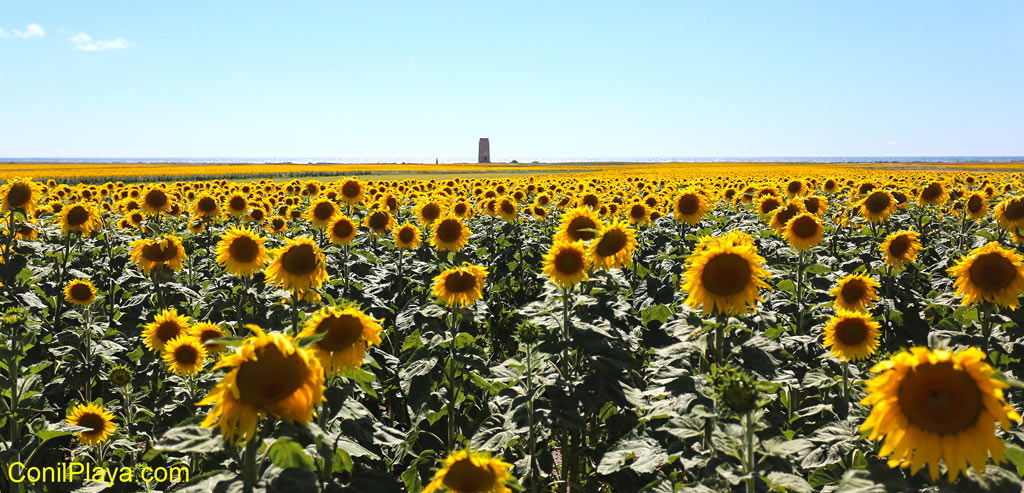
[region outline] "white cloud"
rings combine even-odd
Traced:
[[[113,40],[95,40],[87,34],[80,32],[70,38],[76,50],[87,51],[101,51],[113,49],[123,49],[132,46],[131,42],[122,38],[117,38]]]
[[[24,31],[18,30],[14,30],[13,32],[16,37],[27,39],[32,38],[41,38],[45,36],[45,30],[38,24],[32,23],[27,25]]]
[[[5,32],[3,28],[0,28],[0,38],[8,37],[9,35]]]

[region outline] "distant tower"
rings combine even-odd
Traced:
[[[480,138],[479,142],[478,159],[478,163],[491,163],[490,159],[489,138]]]

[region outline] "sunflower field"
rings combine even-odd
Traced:
[[[1022,491],[1024,383],[1024,311],[1017,308],[1024,290],[1024,175],[1012,169],[989,170],[739,165],[695,168],[648,165],[595,172],[438,180],[362,181],[358,178],[237,181],[195,179],[170,183],[60,183],[52,179],[9,178],[0,188],[0,438],[0,491],[433,492]]]

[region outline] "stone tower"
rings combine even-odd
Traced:
[[[478,163],[491,163],[490,159],[489,138],[480,138],[479,142],[478,157]]]

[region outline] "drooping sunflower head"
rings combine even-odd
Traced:
[[[108,376],[109,380],[114,386],[119,387],[125,386],[132,382],[133,372],[127,366],[121,365],[116,365],[110,369]]]
[[[380,334],[382,328],[378,321],[354,307],[324,307],[309,320],[298,337],[308,337],[320,334],[325,334],[323,338],[313,343],[312,347],[327,375],[334,375],[346,369],[359,368],[365,355],[367,348],[381,343]]]
[[[628,225],[620,220],[616,220],[607,225],[602,229],[601,233],[590,246],[590,255],[596,267],[607,270],[618,268],[624,265],[629,265],[632,260],[632,254],[638,245],[635,233]]]
[[[212,355],[218,354],[224,351],[228,347],[222,344],[216,344],[209,342],[216,339],[225,337],[227,335],[219,325],[211,322],[200,322],[190,326],[189,334],[194,337],[199,339],[204,346],[207,352]]]
[[[88,431],[83,431],[75,435],[79,442],[86,445],[95,445],[106,441],[114,432],[116,428],[113,414],[105,410],[101,405],[91,402],[84,405],[79,403],[68,413],[67,422],[72,425],[91,429]]]
[[[1018,196],[1016,197],[1008,198],[1000,202],[996,207],[994,211],[994,215],[1000,227],[1012,231],[1019,229],[1024,230],[1024,196]]]
[[[326,272],[324,255],[317,244],[310,237],[302,237],[287,240],[285,245],[272,251],[272,259],[265,271],[269,282],[304,297],[311,290],[319,289],[328,277]]]
[[[423,493],[431,493],[443,488],[453,493],[507,493],[511,491],[505,484],[510,477],[508,470],[513,466],[501,460],[481,453],[466,449],[449,454],[442,466],[435,474],[430,483],[423,489]]]
[[[101,226],[100,213],[93,204],[86,203],[68,205],[60,212],[60,219],[61,229],[64,234],[68,234],[74,232],[80,233],[84,236],[89,236]]]
[[[995,434],[996,421],[1005,431],[1011,427],[1011,420],[1021,421],[1021,416],[1004,400],[1003,391],[1009,385],[993,376],[996,371],[984,362],[985,354],[975,347],[956,352],[914,347],[875,365],[870,371],[879,374],[865,383],[868,395],[860,403],[872,407],[860,431],[869,431],[868,440],[884,441],[878,455],[888,458],[889,467],[910,467],[910,474],[916,474],[926,463],[933,481],[939,478],[939,460],[943,461],[947,469],[947,478],[951,482],[970,465],[977,473],[983,473],[989,455],[997,462],[1002,462],[1005,445]]]
[[[178,237],[173,235],[166,235],[159,238],[135,240],[131,245],[130,259],[143,273],[148,274],[154,269],[165,266],[176,271],[181,270],[183,266],[182,262],[187,257],[183,245]]]
[[[363,184],[356,178],[352,177],[344,181],[340,188],[340,199],[349,204],[358,204],[362,202],[365,196]]]
[[[432,290],[435,297],[447,306],[470,306],[482,297],[485,279],[488,274],[487,268],[465,263],[461,266],[445,270],[433,278],[434,282]]]
[[[379,236],[387,235],[394,227],[396,222],[393,216],[385,209],[378,209],[371,211],[365,218],[363,224],[375,234]]]
[[[263,244],[266,239],[246,227],[231,227],[222,237],[216,248],[216,261],[230,273],[238,276],[251,277],[254,272],[263,269],[267,261],[266,250]]]
[[[710,238],[702,242],[697,252],[690,257],[682,289],[689,293],[685,303],[693,308],[700,308],[705,316],[715,310],[724,314],[741,314],[756,309],[756,301],[760,300],[759,291],[770,286],[763,280],[771,275],[763,268],[764,258],[757,254],[756,247],[751,243],[740,242],[741,238],[727,236],[723,238]]]
[[[870,315],[864,312],[853,312],[840,309],[837,313],[825,326],[823,345],[828,348],[833,356],[844,361],[855,361],[868,358],[875,352],[879,344],[880,324],[874,321]]]
[[[795,249],[803,251],[809,250],[820,243],[823,238],[823,227],[817,215],[810,213],[804,213],[794,217],[787,222],[785,228],[785,236],[790,245]]]
[[[394,234],[394,243],[401,249],[413,249],[418,248],[421,243],[421,231],[414,225],[410,223],[406,223],[395,229]]]
[[[555,241],[544,258],[542,272],[554,283],[564,289],[572,287],[588,277],[588,271],[592,261],[582,240],[570,242],[566,239],[556,237]]]
[[[708,205],[706,197],[698,191],[692,189],[683,191],[673,202],[673,218],[678,221],[683,221],[691,225],[697,225],[708,211]]]
[[[208,352],[201,340],[190,333],[184,333],[166,343],[162,351],[162,358],[173,372],[182,375],[192,375],[198,373],[204,365]]]
[[[865,311],[873,305],[873,301],[879,298],[875,290],[880,286],[874,279],[866,275],[860,274],[851,274],[839,279],[838,283],[830,292],[835,298],[835,305],[839,308],[849,311]]]
[[[162,351],[165,345],[170,341],[182,335],[187,334],[190,329],[190,317],[178,314],[176,308],[172,308],[163,310],[155,315],[153,322],[146,324],[142,334],[145,344],[151,351],[157,352]]]
[[[220,427],[221,432],[228,443],[247,442],[254,434],[259,420],[268,413],[286,421],[308,424],[312,420],[316,406],[324,400],[324,371],[319,361],[311,350],[296,346],[292,336],[280,333],[266,333],[254,324],[247,327],[255,334],[245,339],[234,352],[223,356],[213,369],[230,368],[230,370],[198,406],[213,406],[201,425],[208,428]]]
[[[89,280],[85,279],[77,279],[68,283],[64,288],[64,297],[67,302],[82,306],[87,306],[93,302],[96,298],[96,290]]]
[[[309,222],[316,227],[325,228],[329,225],[334,216],[339,212],[337,207],[332,200],[322,196],[322,198],[312,201],[307,212],[306,217]]]
[[[430,243],[436,250],[455,251],[459,251],[466,246],[469,237],[471,233],[460,218],[455,216],[448,216],[436,222],[431,235]]]
[[[947,271],[956,278],[954,284],[958,296],[963,295],[963,304],[968,306],[981,302],[989,302],[1015,310],[1019,303],[1019,298],[1024,291],[1024,265],[1022,265],[1022,256],[1014,249],[1005,249],[997,242],[991,242],[986,245],[972,250],[969,255],[963,257]]]
[[[557,237],[568,242],[583,241],[589,241],[594,239],[603,226],[603,224],[596,212],[587,207],[579,207],[566,212],[563,216]]]
[[[888,191],[882,190],[877,190],[872,192],[857,204],[859,214],[869,221],[877,223],[887,220],[891,214],[896,208],[896,201]]]
[[[358,232],[357,225],[348,217],[342,214],[338,214],[328,228],[330,239],[332,242],[344,245],[350,244],[355,238]]]
[[[907,230],[903,230],[888,235],[880,247],[886,263],[895,268],[902,268],[905,264],[914,262],[918,253],[921,249],[920,237],[919,233]]]

